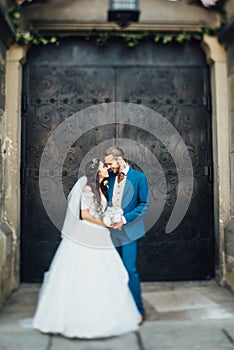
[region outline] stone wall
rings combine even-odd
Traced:
[[[0,305],[19,283],[19,246],[20,224],[20,132],[20,105],[22,76],[21,71],[24,54],[22,48],[10,46],[13,39],[13,32],[9,23],[3,23],[0,18],[0,156]],[[29,23],[31,27],[56,33],[56,31],[76,34],[79,30],[102,29],[119,29],[116,25],[107,21],[108,0],[51,0],[47,2],[38,2],[32,3],[23,10],[22,16],[25,28]],[[141,11],[140,22],[129,26],[128,30],[167,30],[196,29],[204,25],[217,26],[219,22],[219,17],[214,11],[206,11],[200,7],[189,5],[187,0],[182,0],[175,2],[160,0],[143,0],[141,4]],[[226,228],[225,237],[225,250],[220,245],[221,240],[217,237],[217,245],[221,255],[225,252],[225,277],[228,284],[234,288],[234,251],[233,239],[234,235],[234,227],[232,219]],[[234,43],[225,41],[228,57],[229,99],[230,103],[229,108],[231,139],[232,178],[234,178],[234,69],[231,63],[234,62]],[[220,209],[225,201],[225,219],[229,214],[230,200],[224,200],[221,195],[220,203],[215,204],[215,212]],[[229,0],[227,4],[228,8],[229,21],[231,25],[234,11],[234,0]],[[220,179],[221,175],[226,182],[227,176],[218,173],[216,185],[217,191],[224,192]],[[0,0],[0,14],[7,15],[3,5],[6,5],[7,0]],[[234,179],[231,184],[232,198],[232,215],[234,215]],[[222,109],[217,109],[217,121],[224,114]],[[223,222],[222,217],[217,219],[217,233],[220,233],[219,221]],[[221,98],[222,88],[217,89],[217,99]],[[217,75],[211,72],[214,76],[214,85],[217,84]],[[218,66],[226,64],[218,62]],[[222,125],[217,124],[219,130]],[[224,37],[229,35],[224,33]]]
[[[3,125],[5,117],[5,78],[6,58],[6,49],[1,40],[0,41],[0,127],[0,133],[1,133],[4,128],[4,125]],[[0,156],[0,203],[2,203],[4,199],[3,193],[4,189],[3,182],[3,171],[4,173],[3,164],[4,166],[3,158],[3,154],[1,151]],[[2,142],[3,144],[2,134],[0,134],[0,149],[2,150]],[[2,216],[2,207],[0,204],[0,219]]]
[[[6,166],[8,137],[7,132],[7,126],[6,119],[7,121],[6,108],[6,90],[7,50],[13,41],[14,39],[14,32],[5,9],[6,1],[0,1],[0,307],[6,298],[17,285],[18,273],[16,273],[17,267],[17,259],[18,253],[16,253],[16,247],[13,241],[14,233],[14,229],[12,229],[7,217],[5,205],[6,201]]]
[[[226,53],[216,45],[210,45],[215,48],[212,53],[211,66],[211,74],[213,118],[212,126],[213,132],[214,178],[214,209],[216,260],[216,278],[221,284],[226,283],[234,289],[234,225],[230,217],[234,215],[234,98],[233,94],[234,88],[234,44],[232,39],[226,47],[228,56],[229,106],[229,113],[231,136],[232,141],[230,154],[231,164],[231,185],[229,185],[229,147],[228,138],[222,139],[228,133],[226,93],[227,88],[226,77]],[[95,29],[101,30],[120,29],[116,24],[107,22],[108,0],[69,0],[65,1],[57,0],[50,0],[49,2],[32,4],[24,9],[22,15],[25,28],[29,26],[46,32],[76,35],[79,31]],[[141,14],[139,22],[129,26],[126,30],[196,30],[203,26],[217,27],[219,23],[219,15],[210,9],[205,11],[202,7],[193,5],[187,0],[174,1],[158,0],[141,0],[140,5]],[[229,26],[231,24],[234,14],[234,0],[229,0],[226,2]],[[219,51],[223,51],[221,57]]]
[[[3,222],[4,212],[4,203],[5,199],[4,192],[4,148],[3,144],[4,144],[5,117],[5,90],[6,68],[6,48],[0,38],[0,151],[1,149],[0,156],[0,218],[1,222],[0,231],[0,303],[2,299],[4,292],[3,293],[4,277],[3,278],[4,271],[4,267],[6,260],[6,253],[5,249],[6,247],[5,236],[1,228]]]
[[[226,8],[228,20],[227,24],[220,35],[220,41],[225,47],[227,54],[227,65],[228,87],[228,101],[229,125],[230,155],[230,190],[231,194],[230,213],[230,219],[226,227],[225,232],[225,263],[226,261],[225,278],[226,282],[234,291],[234,43],[233,39],[234,35],[234,0],[229,0],[227,3]]]
[[[36,2],[25,8],[22,12],[22,16],[26,28],[29,24],[32,28],[56,32],[56,31],[73,32],[80,30],[100,29],[104,30],[120,28],[114,23],[107,22],[107,16],[109,0],[65,0],[51,0],[48,2]],[[140,0],[140,14],[139,23],[134,23],[125,29],[128,30],[195,30],[201,27],[206,26],[217,27],[219,24],[219,15],[215,12],[211,10],[205,10],[200,6],[191,5],[188,0],[173,1],[163,0]]]

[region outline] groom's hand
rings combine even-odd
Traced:
[[[122,228],[124,224],[122,220],[120,222],[114,223],[114,224],[110,226],[110,228],[115,229],[121,229]]]

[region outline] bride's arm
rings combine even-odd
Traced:
[[[85,186],[81,197],[81,219],[84,220],[100,225],[105,226],[103,220],[95,216],[90,213],[90,208],[92,207],[93,201],[92,190],[90,186]]]
[[[81,211],[81,216],[82,220],[85,220],[90,222],[93,223],[100,225],[105,226],[105,225],[102,219],[97,218],[94,216],[90,214],[89,209],[84,209],[82,210]]]

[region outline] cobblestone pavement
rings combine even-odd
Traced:
[[[33,315],[38,297],[39,285],[33,284],[22,284],[18,290],[10,297],[0,314],[0,350],[124,350],[211,350],[234,350],[234,295],[225,288],[218,286],[214,280],[206,282],[147,283],[142,283],[143,297],[147,313],[147,319],[138,332],[131,333],[118,337],[94,340],[69,339],[59,336],[42,334],[30,328],[30,319]]]

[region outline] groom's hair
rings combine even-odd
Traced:
[[[112,146],[108,148],[105,152],[105,156],[111,155],[115,158],[121,157],[124,158],[125,156],[123,149],[117,146]]]

